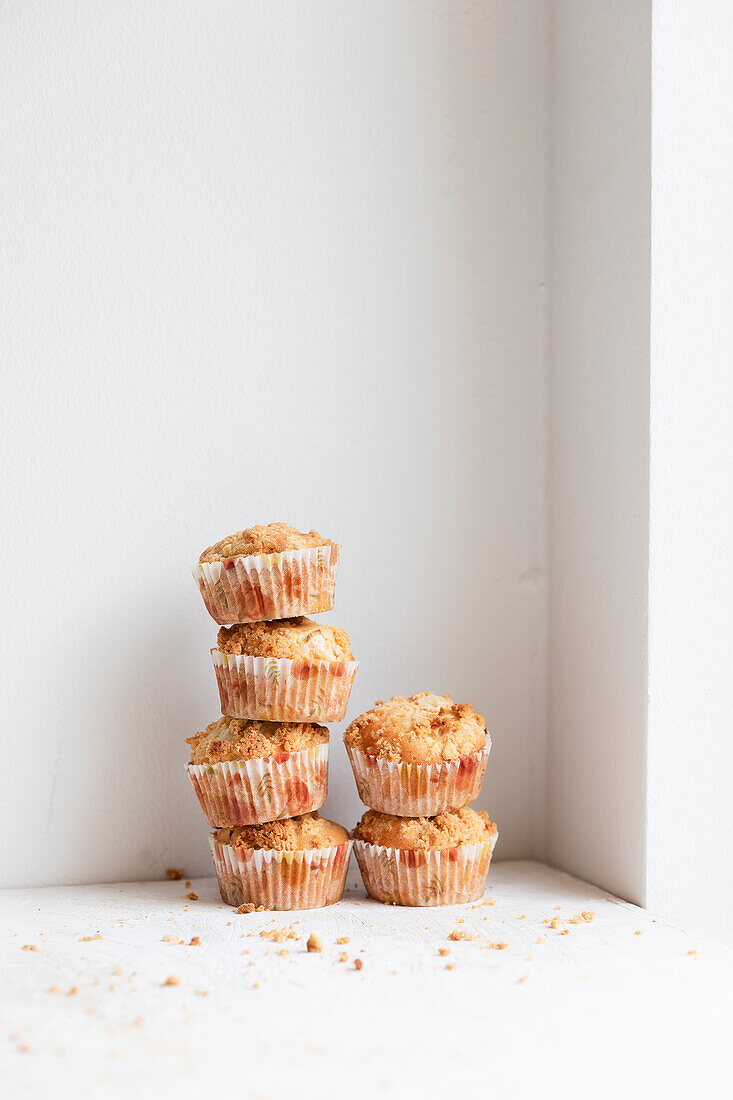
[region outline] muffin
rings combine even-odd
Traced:
[[[233,907],[245,904],[279,910],[308,909],[332,904],[342,897],[352,844],[345,829],[314,812],[290,819],[257,825],[220,829],[211,836],[210,843],[222,900]]]
[[[433,816],[447,810],[460,808],[476,798],[480,790],[491,745],[483,717],[468,704],[454,704],[450,697],[424,692],[407,698],[395,697],[388,701],[378,701],[373,709],[357,717],[345,731],[344,741],[353,769],[360,798],[365,805],[385,813],[406,817]]]
[[[204,550],[193,572],[208,611],[219,625],[281,618],[329,611],[333,606],[334,590],[340,547],[316,531],[302,532],[282,522],[255,526],[227,537]]]
[[[305,723],[287,724],[222,717],[188,739],[191,755],[187,770],[207,821],[213,827],[248,825],[298,815],[320,808],[327,797],[329,733],[324,727]]]
[[[478,813],[466,807],[454,811],[445,811],[433,817],[399,817],[368,810],[354,830],[355,852],[366,890],[373,897],[385,903],[415,906],[458,904],[475,900],[483,894],[489,866],[499,832],[486,813]]]
[[[354,660],[347,631],[302,617],[266,622],[243,623],[219,629],[216,649],[211,650],[218,683],[222,713],[231,716],[284,722],[339,721],[344,717],[358,663]]]

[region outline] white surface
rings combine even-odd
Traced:
[[[732,740],[733,669],[733,511],[733,320],[729,293],[733,280],[733,148],[729,105],[733,98],[733,6],[720,0],[701,4],[673,2],[655,5],[653,66],[651,426],[649,806],[647,844],[647,902],[651,907],[733,943],[733,899],[729,869],[733,862]]]
[[[544,566],[546,187],[546,4],[502,0],[241,3],[57,3],[8,0],[0,13],[2,235],[6,259],[1,449],[5,476],[0,552],[3,722],[14,746],[0,804],[0,881],[12,884],[151,877],[180,860],[199,874],[209,867],[205,829],[183,769],[186,736],[217,716],[218,704],[208,649],[216,635],[188,571],[202,547],[243,525],[275,519],[318,528],[345,545],[333,619],[350,630],[361,665],[349,714],[354,716],[379,697],[429,688],[469,700],[485,713],[496,742],[482,801],[501,822],[503,855],[530,854],[542,833],[544,714]],[[330,812],[350,826],[361,813],[336,727]]]
[[[302,913],[238,916],[220,904],[213,879],[193,883],[200,900],[188,903],[184,882],[6,892],[0,896],[0,1049],[4,1096],[192,1096],[240,1094],[272,1100],[294,1096],[452,1096],[490,1086],[497,1097],[730,1096],[729,1026],[733,1000],[733,957],[728,950],[672,927],[587,885],[534,863],[504,863],[491,868],[487,897],[495,903],[414,911],[382,906],[365,898],[360,887],[333,908]],[[278,944],[260,937],[261,930],[293,927],[298,937]],[[321,934],[323,954],[306,953],[305,941],[312,930]],[[451,930],[467,931],[474,941],[450,942]],[[596,913],[590,923],[568,923],[583,910]],[[180,978],[177,987],[162,984],[170,975]],[[184,945],[165,943],[164,935],[184,940]],[[558,916],[556,930],[544,923]],[[198,934],[201,946],[186,946]]]
[[[607,4],[584,0],[561,0],[555,5],[553,30],[552,329],[550,491],[550,587],[547,823],[549,859],[632,900],[643,900],[645,871],[646,623],[648,499],[650,5],[633,0]]]

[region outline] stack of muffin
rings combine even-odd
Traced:
[[[474,900],[482,895],[498,832],[486,813],[477,813],[467,806],[480,792],[491,744],[483,718],[468,704],[453,704],[450,697],[424,693],[379,703],[355,720],[343,735],[362,802],[369,808],[354,831],[355,852],[367,893],[382,902],[405,905],[455,904]]]
[[[318,816],[327,794],[329,735],[322,723],[340,721],[345,714],[358,663],[354,660],[347,632],[305,617],[332,609],[340,547],[315,531],[303,532],[278,522],[241,531],[204,550],[193,572],[208,611],[220,626],[216,648],[212,652],[223,716],[187,741],[192,749],[188,772],[208,824],[215,829],[210,842],[222,899],[233,906],[291,909],[313,908],[338,901],[342,896],[352,844],[345,829]]]

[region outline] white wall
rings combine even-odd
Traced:
[[[733,147],[730,110],[733,99],[733,7],[723,0],[692,4],[675,0],[654,7],[652,207],[650,616],[649,625],[649,790],[647,902],[649,907],[712,936],[733,942],[733,897],[729,880],[733,857],[733,629],[731,625],[733,540],[733,316],[730,305],[733,280]]]
[[[551,861],[629,899],[643,901],[645,876],[644,837],[645,818],[647,545],[648,538],[649,367],[650,4],[631,0],[610,4],[596,0],[559,0],[553,8],[552,245],[552,346],[550,440],[550,595],[547,775],[547,856]]]
[[[543,2],[229,3],[14,3],[1,6],[2,236],[8,250],[2,449],[6,480],[0,549],[3,615],[0,624],[6,757],[0,813],[2,882],[16,884],[159,876],[169,864],[207,871],[206,828],[184,773],[185,737],[218,715],[208,648],[216,635],[187,570],[203,545],[243,525],[276,519],[319,528],[345,545],[334,620],[350,628],[361,667],[349,715],[392,693],[430,688],[472,701],[486,715],[495,740],[483,802],[501,824],[503,857],[536,852],[542,820],[544,689],[546,20]],[[360,812],[336,727],[330,813],[350,826]]]

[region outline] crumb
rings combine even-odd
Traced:
[[[461,923],[465,923],[465,918],[456,918],[456,923],[463,924]]]
[[[569,929],[563,929],[558,932],[558,935],[568,935],[569,933]]]
[[[22,1053],[30,1053],[31,1049],[28,1045],[24,1044],[18,1044],[17,1050]]]
[[[450,955],[450,949],[446,948],[439,948],[438,951],[439,956],[443,956],[444,957]]]
[[[28,944],[24,945],[23,944],[22,950],[27,951],[38,951],[39,949],[36,945]]]
[[[633,933],[636,935],[641,935],[642,933],[642,931],[640,930],[638,930]]]
[[[192,884],[190,880],[186,880],[185,883],[185,887],[186,889],[190,889],[192,885]]]
[[[78,990],[77,986],[72,986],[69,990],[67,995],[72,996],[77,994]]]
[[[195,994],[199,996],[207,996],[209,995],[209,991],[205,990],[197,990],[196,989]]]
[[[180,979],[175,976],[168,976],[163,984],[165,986],[176,986],[180,984]]]
[[[289,953],[287,949],[279,949],[277,952],[278,955],[282,957],[286,957],[290,954]]]
[[[342,952],[339,956],[339,962],[344,963],[348,961],[348,955],[346,952]]]
[[[687,952],[688,956],[697,956],[698,953],[697,950],[692,949],[694,950],[690,950]]]
[[[253,903],[244,903],[235,909],[234,912],[239,915],[265,911],[265,907],[261,905],[256,907]]]
[[[451,941],[471,940],[474,938],[469,933],[463,930],[454,930],[449,934],[447,938]]]
[[[592,921],[595,917],[595,913],[591,911],[581,911],[581,913],[575,915],[569,919],[569,923],[574,924],[584,923]]]
[[[193,936],[189,942],[189,946],[199,946],[200,944],[200,938],[197,936]]]
[[[529,976],[530,975],[526,974],[524,975],[518,979],[519,984],[523,984],[524,983],[528,980]]]
[[[168,878],[175,881],[180,880],[184,877],[183,873],[180,869],[174,868],[166,868],[166,874]]]
[[[502,950],[507,948],[508,944],[505,942],[498,942],[490,945],[490,946],[498,950]]]
[[[57,993],[59,988],[55,985],[53,985],[48,988],[47,992],[50,993]],[[690,955],[693,952],[689,952]]]
[[[558,905],[554,908],[556,908],[556,911],[560,911],[562,906]]]
[[[118,966],[113,972],[113,976],[118,976],[122,974],[122,970]]]
[[[307,952],[322,952],[323,948],[320,936],[315,932],[312,931],[307,941]]]
[[[539,944],[545,942],[544,937],[538,937],[536,941]]]
[[[173,934],[162,936],[162,942],[178,945],[183,943],[183,940]]]
[[[259,988],[259,984],[258,982],[254,982],[252,987],[253,989],[257,989]]]
[[[362,959],[358,958],[354,960],[354,968],[358,971],[363,969],[363,964]]]
[[[447,963],[445,967],[446,970],[454,970],[456,967],[455,963]]]
[[[518,919],[523,920],[527,919],[527,915],[526,914],[522,914],[520,915],[519,915]]]
[[[350,941],[350,936],[342,936],[337,939],[336,942],[339,945],[348,944]]]
[[[192,901],[194,901],[199,900],[198,895],[194,892],[192,891],[186,894],[186,898]]]
[[[79,942],[88,942],[98,940],[102,940],[102,934],[96,934],[94,935],[90,935],[82,937]]]

